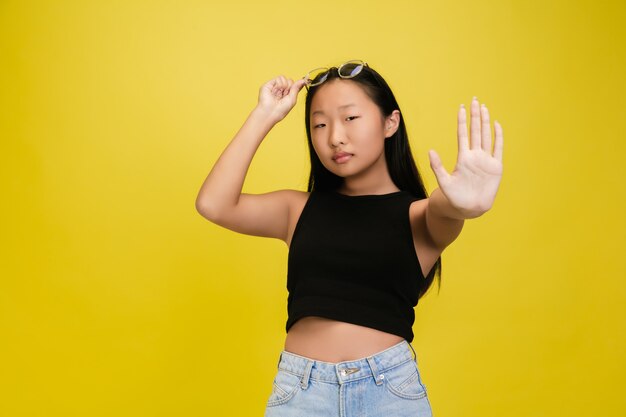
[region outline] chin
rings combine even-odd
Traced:
[[[330,172],[339,177],[345,178],[350,176],[354,174],[351,172],[347,172],[346,170],[328,169]]]
[[[327,168],[326,169],[333,173],[337,175],[341,175],[338,173],[341,172],[345,173],[346,169],[350,169],[345,166],[341,164],[337,164],[334,160],[330,159],[329,159],[327,163],[323,165]]]

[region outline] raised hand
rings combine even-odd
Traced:
[[[257,106],[273,118],[277,122],[283,119],[296,104],[298,92],[302,89],[306,82],[304,78],[294,81],[282,75],[280,75],[265,83],[261,87],[259,91],[259,98]]]
[[[471,104],[471,117],[470,126],[471,138],[468,145],[466,111],[463,104],[459,110],[458,115],[458,156],[454,171],[450,174],[445,170],[437,153],[433,150],[429,151],[430,165],[435,175],[441,190],[451,204],[468,218],[478,217],[492,207],[501,180],[503,168],[502,164],[503,134],[501,126],[496,120],[494,124],[495,136],[494,148],[492,155],[491,129],[489,113],[484,103],[481,108],[475,96]]]

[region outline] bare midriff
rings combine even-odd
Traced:
[[[335,363],[363,358],[386,349],[402,341],[403,337],[375,329],[354,324],[316,316],[308,316],[298,320],[289,330],[285,341],[284,350],[298,355],[325,362]]]

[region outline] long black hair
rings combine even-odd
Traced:
[[[348,80],[356,82],[378,107],[385,118],[398,108],[400,112],[400,118],[399,127],[393,135],[385,139],[384,149],[386,162],[391,179],[398,188],[409,192],[420,200],[428,197],[421,176],[413,158],[403,117],[398,104],[392,91],[382,76],[368,65],[364,65],[360,73]],[[312,100],[322,83],[316,86],[309,87],[306,97],[305,106],[305,122],[311,169],[307,190],[336,191],[343,183],[343,177],[335,175],[324,167],[313,147],[310,130],[310,114]],[[441,287],[441,255],[420,287],[418,299],[422,297],[430,287],[436,274],[438,277],[438,287]],[[324,83],[333,79],[340,78],[337,67],[331,67]]]

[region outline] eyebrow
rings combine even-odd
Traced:
[[[357,105],[353,103],[349,103],[338,107],[339,109],[346,108],[351,106],[355,106]],[[311,115],[317,114],[318,113],[323,114],[325,113],[321,110],[316,110],[311,113]]]

